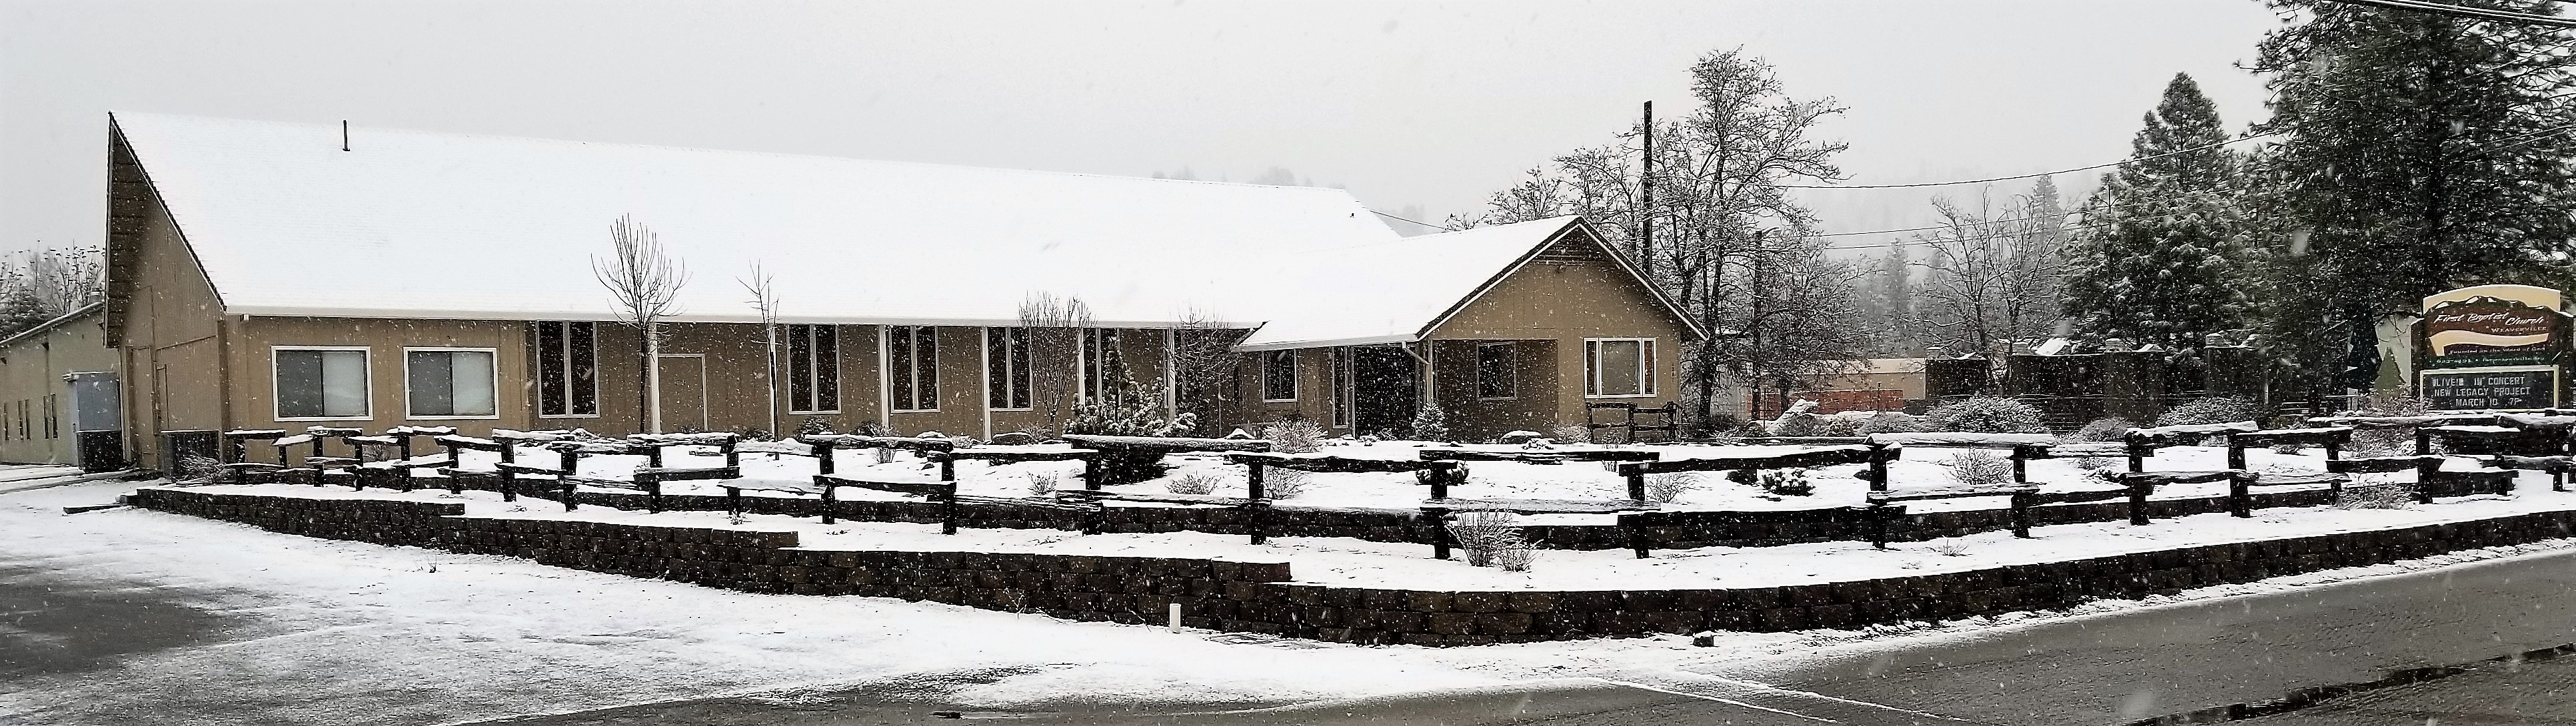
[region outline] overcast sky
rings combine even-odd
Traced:
[[[103,233],[105,114],[124,110],[590,140],[1137,175],[1189,170],[1200,178],[1249,180],[1276,166],[1319,185],[1343,185],[1378,210],[1438,216],[1477,208],[1485,195],[1559,152],[1608,140],[1651,98],[1662,115],[1686,110],[1688,65],[1702,53],[1739,45],[1772,61],[1794,96],[1834,96],[1851,109],[1824,132],[1852,145],[1841,161],[1856,183],[1903,183],[2038,172],[2115,161],[2173,73],[2195,75],[2235,130],[2262,114],[2260,80],[2233,67],[2278,20],[2256,0],[1970,0],[1599,2],[739,2],[221,2],[0,0],[0,248],[98,243]],[[1928,222],[1931,190],[1811,193],[1831,232],[1914,226]],[[2090,172],[2057,180],[2071,191],[2091,186]]]

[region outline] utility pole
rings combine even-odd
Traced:
[[[1643,117],[1641,127],[1643,131],[1642,148],[1641,202],[1639,212],[1640,223],[1637,245],[1640,270],[1651,286],[1653,280],[1652,267],[1654,258],[1652,236],[1652,225],[1654,204],[1653,183],[1655,176],[1653,140],[1654,128],[1651,99],[1643,103]]]
[[[1758,230],[1751,251],[1752,273],[1747,286],[1750,293],[1747,333],[1749,341],[1747,353],[1748,371],[1747,381],[1752,420],[1760,420],[1762,411],[1762,335],[1764,319],[1763,303],[1765,295],[1760,286],[1764,284],[1765,239],[1768,230]]]

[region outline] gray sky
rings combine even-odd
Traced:
[[[2036,172],[2116,161],[2173,72],[2194,74],[2236,130],[2262,113],[2259,80],[2232,67],[2277,20],[2256,0],[1819,0],[1648,2],[767,2],[221,2],[0,0],[0,248],[95,243],[102,237],[105,113],[125,110],[575,139],[1136,175],[1179,171],[1243,181],[1279,166],[1318,184],[1340,184],[1383,212],[1458,213],[1559,152],[1608,140],[1651,98],[1663,115],[1687,108],[1686,67],[1703,52],[1740,45],[1773,61],[1793,95],[1836,97],[1851,110],[1825,133],[1853,144],[1841,161],[1856,183],[1902,183]],[[1810,193],[1830,232],[1916,226],[1929,220],[1929,190]],[[2071,192],[2091,187],[2091,172],[2058,178]]]

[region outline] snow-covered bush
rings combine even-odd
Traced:
[[[1765,471],[1760,474],[1759,487],[1767,493],[1782,496],[1807,496],[1813,494],[1814,488],[1805,469],[1790,469]]]
[[[1569,424],[1555,427],[1548,438],[1556,443],[1586,443],[1590,441],[1590,431],[1585,425]]]
[[[1195,495],[1203,495],[1212,494],[1227,478],[1217,472],[1201,470],[1184,473],[1166,480],[1166,489],[1172,493]]]
[[[1527,546],[1514,523],[1516,515],[1510,512],[1491,509],[1470,509],[1453,514],[1445,526],[1452,538],[1466,554],[1467,563],[1472,566],[1490,566],[1496,551],[1517,545]]]
[[[2220,396],[2195,399],[2169,409],[2157,418],[2156,425],[2160,426],[2217,424],[2252,421],[2259,421],[2261,417],[2260,411],[2253,403],[2241,398]]]
[[[2270,449],[2276,454],[2296,456],[2304,453],[2305,447],[2301,444],[2291,442],[2275,443]]]
[[[1683,494],[1696,487],[1699,482],[1698,474],[1690,473],[1649,474],[1645,484],[1645,491],[1648,501],[1661,504],[1669,504],[1678,500]]]
[[[1942,405],[1929,410],[1924,418],[1926,431],[1994,433],[2043,433],[2047,431],[2041,411],[2029,404],[2010,398],[1978,396]]]
[[[1761,421],[1747,421],[1730,434],[1735,437],[1762,437],[1771,435],[1769,428]]]
[[[1825,423],[1822,417],[1811,413],[1800,412],[1785,415],[1776,420],[1770,428],[1771,435],[1786,437],[1812,437],[1825,435]]]
[[[1924,426],[1923,418],[1901,412],[1880,412],[1859,423],[1856,435],[1869,435],[1887,433],[1906,433],[1922,431]]]
[[[1448,442],[1450,438],[1445,412],[1439,405],[1425,402],[1418,410],[1411,422],[1411,435],[1414,440],[1436,442]]]
[[[1824,425],[1821,435],[1831,437],[1854,437],[1863,435],[1859,429],[1865,420],[1844,416],[1824,417]]]
[[[1271,424],[1263,429],[1263,438],[1273,442],[1273,451],[1279,453],[1311,453],[1320,449],[1326,433],[1321,426],[1310,420],[1297,418]]]
[[[1040,471],[1033,471],[1026,474],[1030,496],[1034,498],[1043,498],[1053,496],[1058,489],[1060,481],[1060,475],[1054,472]]]
[[[1986,450],[1968,450],[1954,454],[1952,458],[1942,463],[1948,470],[1949,478],[1966,488],[1981,488],[1999,485],[2012,480],[2012,464],[2003,456]]]
[[[2092,456],[2084,456],[2073,459],[2073,463],[2079,470],[2090,471],[2102,470],[2110,466],[2112,459],[2108,457]]]
[[[873,449],[873,458],[874,462],[881,465],[886,464],[890,464],[895,461],[898,450],[892,447],[877,447]]]
[[[1495,549],[1490,558],[1494,566],[1508,572],[1527,572],[1531,570],[1537,557],[1537,547],[1515,534],[1511,541]]]
[[[2125,441],[2127,433],[2137,427],[2131,422],[2117,415],[2092,420],[2066,436],[2066,440],[2072,442],[2118,442]]]
[[[1269,499],[1291,499],[1301,495],[1307,483],[1307,472],[1274,468],[1267,468],[1264,472],[1264,494]]]
[[[797,423],[796,434],[800,436],[809,435],[828,434],[833,432],[833,426],[827,419],[816,417],[809,417]]]
[[[2390,428],[2361,428],[2352,432],[2351,447],[2357,452],[2385,454],[2390,453],[2412,453],[2416,430],[2413,426]],[[2363,405],[2346,413],[2347,415],[2396,417],[2424,415],[2428,410],[2427,401],[2392,389],[2383,389],[2374,392]]]
[[[177,461],[181,482],[194,483],[212,482],[221,470],[220,464],[215,458],[193,454],[182,454]]]

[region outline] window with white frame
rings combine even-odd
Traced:
[[[597,339],[596,324],[591,322],[538,322],[535,365],[538,381],[538,415],[542,417],[594,417],[599,415]]]
[[[986,329],[986,344],[988,387],[988,408],[996,410],[1027,410],[1032,408],[1032,394],[1034,383],[1028,328],[1020,327],[993,327]]]
[[[368,371],[369,367],[368,350],[364,348],[276,347],[273,351],[275,413],[278,420],[365,419],[370,417]]]
[[[931,326],[898,326],[887,327],[888,377],[893,410],[898,412],[935,411],[939,408],[938,397],[936,328]]]
[[[792,324],[784,326],[787,339],[786,370],[790,413],[837,413],[839,409],[839,368],[837,326]]]
[[[1297,398],[1296,357],[1294,350],[1274,350],[1262,352],[1262,388],[1264,401],[1292,401]]]
[[[1656,395],[1653,365],[1655,340],[1649,339],[1589,339],[1585,341],[1586,395],[1594,397],[1631,397]]]
[[[490,418],[497,416],[495,355],[491,348],[405,348],[407,417],[415,419]]]
[[[1479,397],[1483,399],[1509,399],[1517,396],[1516,346],[1509,342],[1481,343],[1476,346],[1476,381]]]

